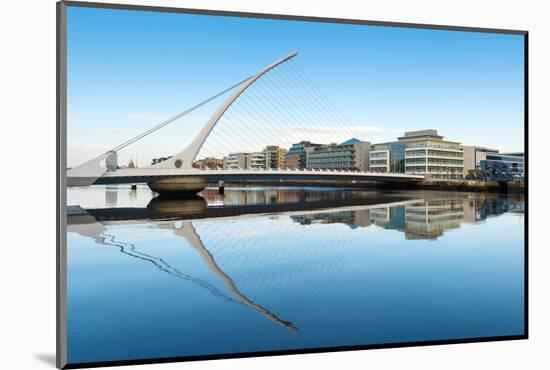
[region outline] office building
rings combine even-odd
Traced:
[[[375,172],[380,172],[405,173],[405,154],[406,144],[401,142],[389,142],[387,143],[373,144],[371,148],[370,157],[370,171]]]
[[[443,136],[438,135],[437,130],[421,130],[419,131],[406,132],[403,137],[398,138],[398,141],[406,144],[405,155],[405,173],[422,174],[432,178],[443,179],[461,179],[463,176],[463,152],[459,142],[443,140]]]
[[[464,176],[478,178],[486,178],[500,180],[520,179],[524,177],[524,153],[520,152],[510,153],[499,153],[499,150],[473,146],[463,146],[464,156]]]
[[[497,154],[499,151],[495,149],[477,146],[462,146],[463,152],[463,162],[464,166],[463,171],[463,177],[477,177],[476,174],[480,169],[480,165],[481,161],[486,159],[488,154]]]
[[[354,138],[339,144],[332,144],[316,146],[310,146],[305,148],[306,160],[306,169],[336,169],[351,170],[368,171],[369,167],[369,154],[371,145],[370,142],[361,141]]]
[[[488,153],[485,159],[480,161],[480,169],[484,176],[490,179],[503,180],[511,180],[515,179],[520,180],[524,178],[524,153]]]
[[[306,168],[306,148],[315,147],[319,147],[323,144],[316,144],[309,141],[301,141],[301,142],[293,144],[286,154],[287,163],[286,164],[287,167],[293,169],[299,169]]]
[[[463,157],[463,150],[458,142],[443,140],[443,136],[439,136],[437,130],[429,129],[425,130],[407,132],[395,142],[392,142],[372,145],[372,151],[370,154],[370,167],[371,171],[380,172],[400,172],[424,175],[429,178],[440,179],[462,179],[464,170]]]

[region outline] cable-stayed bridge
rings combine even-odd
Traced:
[[[358,163],[363,162],[360,169],[350,164],[339,169],[329,165],[323,168],[308,168],[304,165],[292,168],[286,165],[262,166],[237,165],[232,167],[196,168],[195,164],[198,159],[213,158],[226,158],[233,153],[255,153],[268,146],[287,148],[298,142],[325,144],[342,143],[359,135],[357,129],[347,121],[337,108],[293,60],[299,53],[295,51],[273,62],[255,74],[221,91],[150,129],[115,147],[96,158],[67,170],[67,186],[78,186],[99,184],[146,183],[154,190],[160,192],[197,192],[203,189],[207,182],[229,180],[233,181],[256,180],[279,181],[312,180],[406,182],[422,180],[424,176],[400,173],[368,172],[368,157],[356,158],[352,155],[352,160]],[[213,114],[193,140],[182,150],[162,162],[139,168],[109,168],[108,159],[119,151],[146,137],[215,99],[232,92]]]

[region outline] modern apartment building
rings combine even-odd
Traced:
[[[252,153],[231,153],[226,157],[223,158],[222,164],[224,169],[265,169],[265,152],[254,152]]]
[[[265,153],[261,152],[257,152],[253,153],[248,153],[245,157],[245,168],[248,169],[265,169],[266,167],[265,160],[266,162],[266,157]]]
[[[285,166],[286,149],[282,148],[278,146],[266,146],[263,151],[265,155],[265,169],[275,169],[284,168]]]
[[[443,137],[438,134],[437,130],[428,129],[423,130],[407,132],[395,142],[391,142],[379,144],[373,144],[370,156],[370,167],[371,171],[380,172],[400,172],[425,175],[428,177],[442,179],[462,179],[464,170],[463,155],[462,148],[458,142],[443,140]]]
[[[312,169],[340,169],[351,170],[368,171],[369,167],[369,156],[371,144],[354,138],[339,144],[333,144],[317,146],[310,146],[305,148],[306,164],[305,168]]]
[[[223,169],[235,169],[244,168],[244,154],[246,153],[230,153],[230,154],[222,159]]]

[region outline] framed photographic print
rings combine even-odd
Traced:
[[[58,132],[57,367],[70,368],[520,339],[527,339],[527,161],[527,31],[476,28],[78,2],[58,2],[57,128]]]

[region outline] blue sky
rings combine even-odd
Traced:
[[[405,130],[435,128],[449,140],[498,148],[502,151],[522,151],[524,115],[523,92],[523,36],[510,35],[273,20],[69,7],[68,14],[68,165],[73,166],[91,158],[254,73],[274,60],[296,49],[300,53],[295,61],[340,110],[362,139],[374,142],[392,141]],[[148,163],[152,157],[175,153],[186,146],[223,100],[219,99],[119,153],[121,163],[137,156],[141,165]]]

